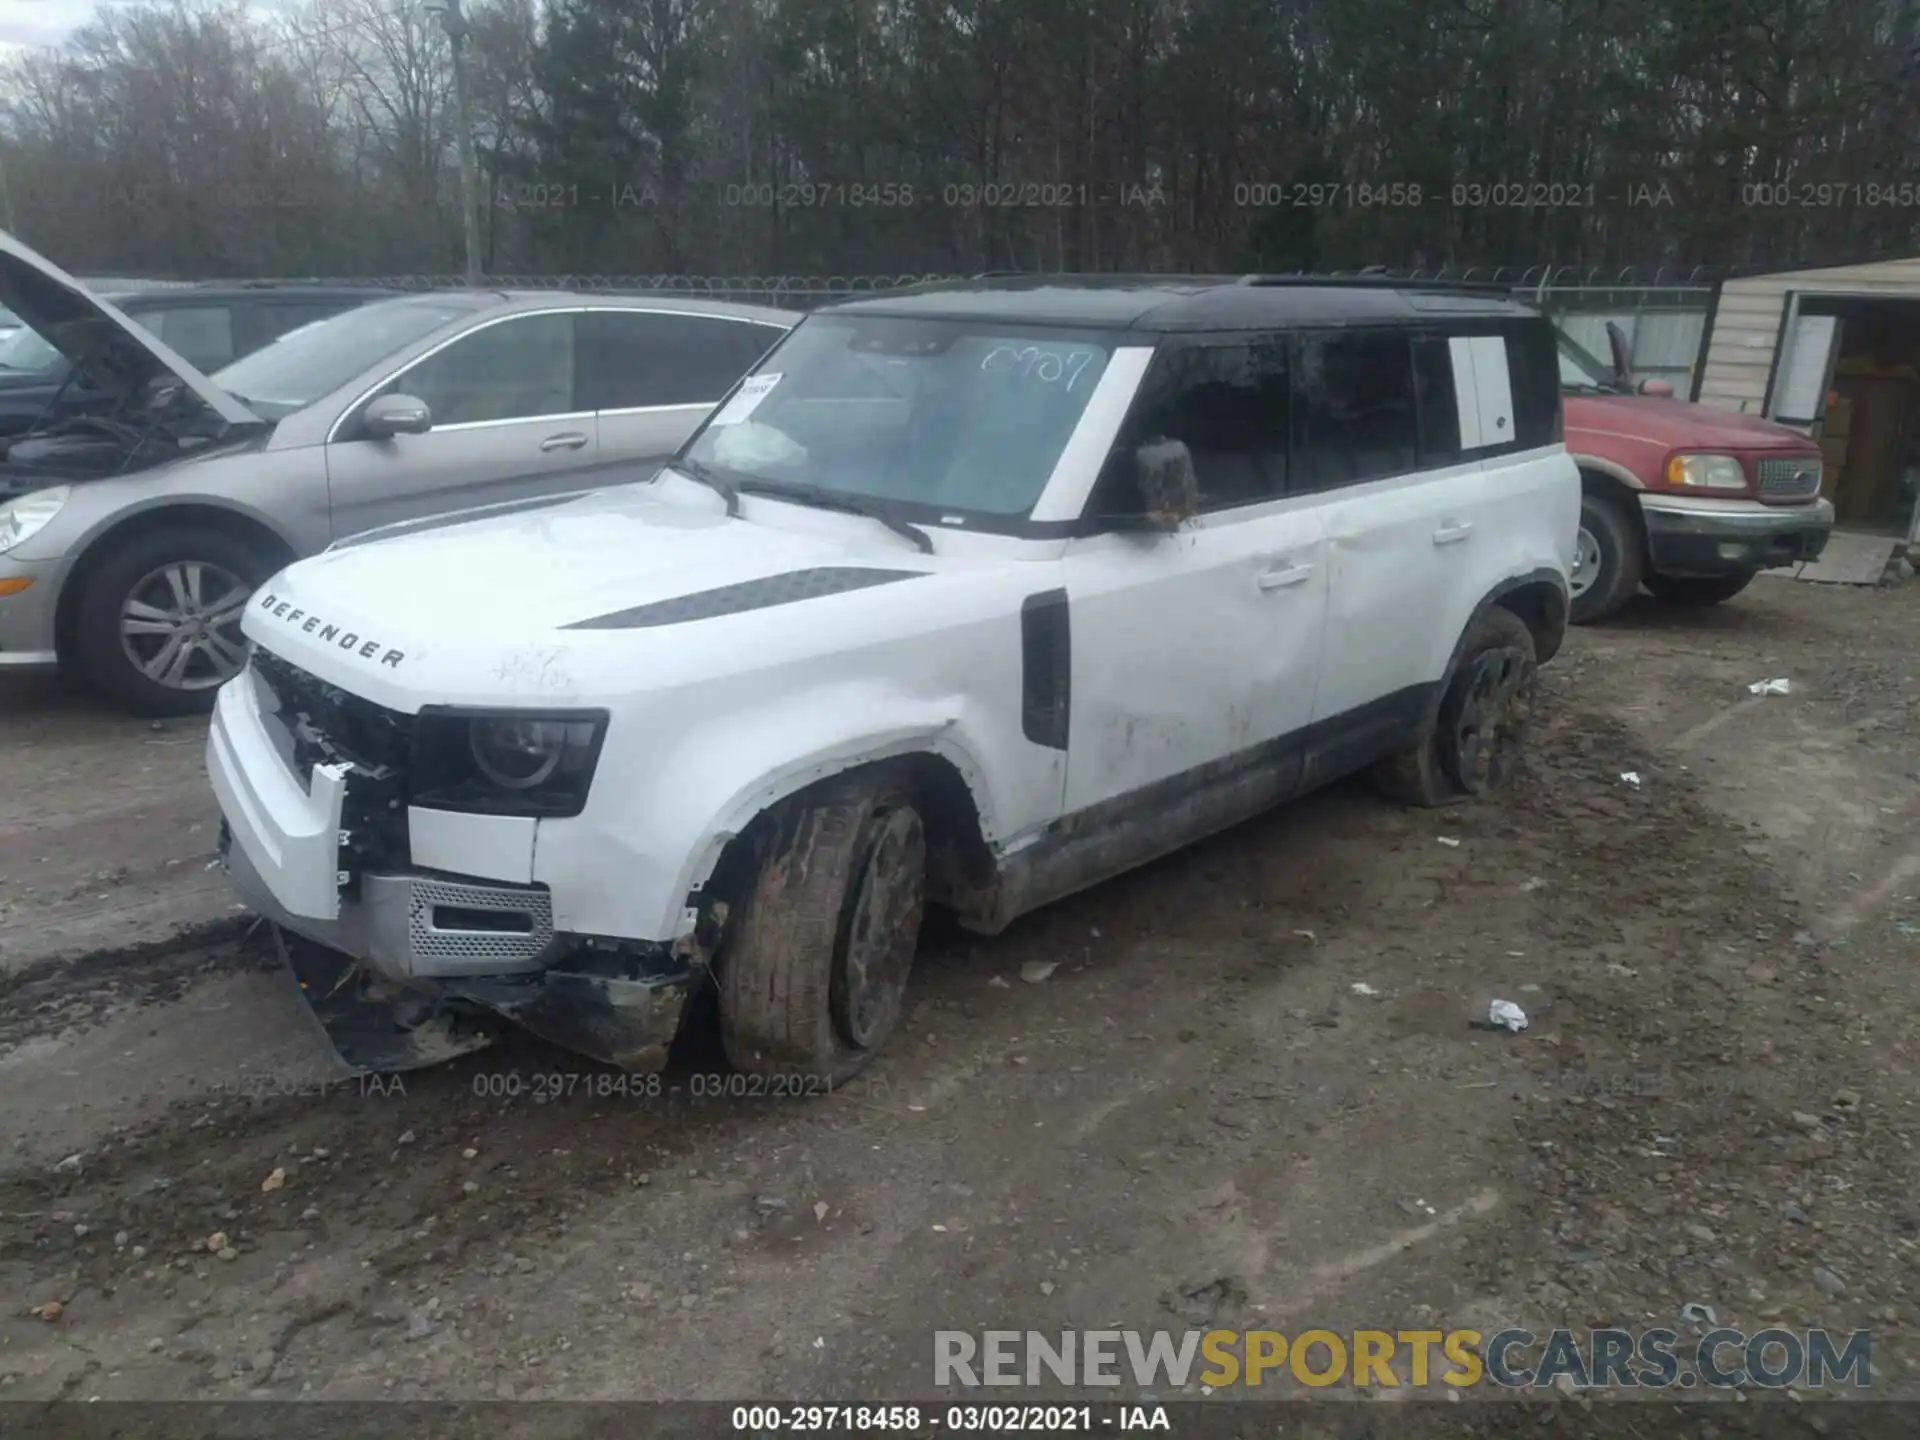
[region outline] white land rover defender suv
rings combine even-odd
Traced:
[[[220,691],[207,751],[232,881],[267,918],[337,1052],[355,1069],[404,1069],[484,1042],[496,1016],[623,1068],[658,1069],[694,997],[712,986],[729,1063],[756,1075],[829,1086],[865,1065],[897,1022],[925,904],[946,905],[978,933],[1348,773],[1370,767],[1392,795],[1429,806],[1498,789],[1517,769],[1538,665],[1562,645],[1580,503],[1580,477],[1563,447],[1555,336],[1547,320],[1507,298],[1466,288],[1268,278],[1040,278],[922,287],[814,312],[773,348],[654,479],[571,500],[358,538],[284,569],[249,605],[250,668]]]

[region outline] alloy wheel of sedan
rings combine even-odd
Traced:
[[[123,601],[119,627],[122,646],[130,662],[152,682],[178,690],[197,691],[217,687],[238,674],[246,662],[246,645],[240,627],[251,586],[227,569],[206,561],[177,561],[152,570],[133,586]]]

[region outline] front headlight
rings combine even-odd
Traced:
[[[1741,462],[1733,456],[1709,454],[1678,454],[1670,457],[1666,471],[1667,484],[1677,487],[1720,490],[1744,490],[1748,488],[1747,474]]]
[[[70,493],[70,486],[56,486],[19,497],[0,507],[0,554],[6,553],[38,532],[51,522],[66,502]]]
[[[468,711],[430,707],[419,714],[414,738],[411,803],[422,807],[498,815],[564,817],[578,814],[584,807],[608,717],[604,711]]]

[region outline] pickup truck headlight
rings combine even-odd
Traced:
[[[547,817],[577,816],[585,804],[607,722],[606,711],[477,711],[430,707],[416,721],[410,801],[417,806],[484,814]]]
[[[1747,490],[1749,483],[1745,468],[1735,456],[1711,454],[1676,454],[1669,459],[1666,470],[1667,484],[1677,487],[1716,490]]]
[[[69,486],[55,486],[18,497],[0,507],[0,554],[7,553],[49,524],[64,505],[70,493]]]

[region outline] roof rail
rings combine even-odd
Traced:
[[[1511,284],[1485,280],[1422,278],[1394,275],[1383,265],[1371,265],[1351,273],[1250,273],[1242,274],[1091,272],[1065,272],[985,271],[958,284],[998,280],[1022,280],[1040,284],[1087,285],[1133,285],[1210,284],[1261,287],[1301,286],[1379,288],[1511,296],[1516,288]]]
[[[1228,274],[1213,274],[1177,272],[1059,272],[1003,270],[980,272],[958,284],[984,280],[1015,279],[1039,283],[1124,285],[1129,284],[1212,283],[1227,284],[1236,283],[1238,277]]]
[[[1354,274],[1311,274],[1298,272],[1285,274],[1249,274],[1238,277],[1236,284],[1260,287],[1312,286],[1373,288],[1512,296],[1516,287],[1509,283],[1396,276],[1379,267],[1368,267]]]
[[[285,279],[253,278],[221,280],[217,279],[192,282],[193,289],[290,289],[307,287],[354,288],[363,286],[374,288],[370,282],[344,281],[332,281],[303,277]]]

